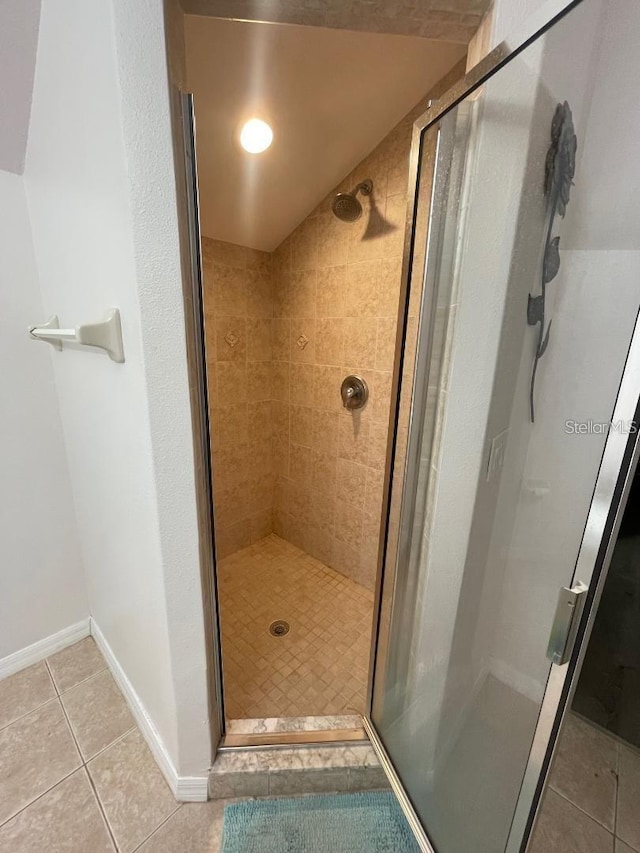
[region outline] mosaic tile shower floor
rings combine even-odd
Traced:
[[[228,719],[329,715],[363,713],[365,703],[373,606],[373,593],[275,535],[270,536],[223,559],[218,568],[226,713]],[[269,624],[278,620],[289,622],[290,632],[277,638],[269,633]]]

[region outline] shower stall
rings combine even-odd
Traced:
[[[460,46],[447,46],[440,57],[422,40],[409,44],[437,80],[454,65],[454,70],[433,90],[428,77],[409,64],[404,74],[408,85],[385,99],[383,131],[375,135],[371,117],[340,139],[334,121],[318,127],[338,150],[347,151],[349,168],[340,173],[334,166],[321,194],[308,196],[314,170],[327,164],[309,162],[300,181],[301,162],[306,162],[305,128],[291,127],[291,116],[308,109],[308,97],[296,106],[296,76],[306,75],[312,86],[326,78],[326,56],[343,50],[350,72],[342,79],[339,103],[351,99],[354,112],[368,93],[350,83],[354,53],[372,64],[371,50],[398,51],[397,37],[334,33],[313,28],[275,27],[257,22],[209,21],[207,31],[199,17],[186,22],[187,70],[194,85],[195,137],[202,219],[200,244],[218,606],[226,743],[254,744],[265,739],[265,725],[299,738],[301,730],[312,730],[314,739],[366,739],[360,718],[366,713],[404,247],[404,221],[413,123],[431,100],[462,74]],[[277,133],[273,159],[285,152],[281,173],[269,169],[269,152],[250,157],[231,140],[225,157],[210,162],[210,151],[223,148],[222,130],[229,131],[236,124],[235,110],[246,110],[236,78],[251,67],[252,51],[259,45],[270,67],[291,54],[300,65],[286,67],[291,81],[282,87],[283,71],[265,97]],[[233,42],[237,74],[227,74],[229,88],[206,62]],[[301,41],[312,51],[321,45],[320,65],[312,71],[299,59]],[[267,206],[262,197],[279,173],[281,192]],[[296,185],[314,202],[299,214]],[[237,169],[237,184],[224,190],[225,174]],[[414,298],[409,313],[415,330],[419,300]],[[223,129],[211,128],[212,115],[224,117]],[[283,221],[276,230],[267,228],[271,219]],[[368,147],[350,138],[361,132]],[[378,86],[367,97],[379,99]]]
[[[264,719],[276,718],[297,729],[323,716],[322,730],[361,731],[360,716],[365,712],[394,351],[401,277],[403,194],[399,192],[408,167],[411,121],[406,119],[339,186],[313,211],[271,253],[204,237],[202,245],[217,566],[226,715],[236,732],[262,728]],[[400,166],[400,176],[388,180],[391,170]]]
[[[349,603],[365,636],[368,612],[373,618],[372,654],[362,651],[355,669],[348,643],[337,633],[334,643],[359,685],[341,708],[327,703],[321,713],[359,714],[424,851],[510,853],[527,850],[562,720],[573,694],[633,475],[637,451],[636,411],[640,394],[640,337],[636,324],[640,302],[640,183],[637,169],[629,170],[640,132],[635,103],[636,36],[640,35],[640,11],[633,1],[576,0],[530,38],[503,44],[415,120],[408,164],[409,197],[392,182],[393,169],[373,156],[343,182],[268,258],[222,244],[203,243],[206,308],[207,274],[263,283],[260,306],[211,310],[207,323],[216,329],[216,358],[209,371],[211,399],[223,402],[246,374],[246,406],[255,404],[254,421],[212,408],[214,491],[216,467],[246,485],[218,486],[221,501],[236,499],[236,513],[250,509],[249,520],[228,514],[230,531],[217,544],[223,643],[238,622],[225,623],[223,592],[229,584],[244,609],[257,567],[242,568],[236,549],[275,533],[260,561],[272,557],[277,572],[265,575],[264,598],[282,596],[292,581],[285,564],[301,559],[309,570],[307,605],[321,616],[313,632],[318,646],[329,619],[342,619],[337,596],[315,608],[317,578],[328,568],[358,586]],[[267,424],[272,489],[260,490],[256,430]],[[295,619],[274,619],[271,643],[291,635]],[[245,684],[243,702],[261,701],[259,672]],[[262,674],[261,649],[252,648],[227,666],[244,667],[248,655]],[[240,436],[250,446],[248,469],[233,445]],[[249,481],[261,500],[247,505],[242,493]],[[315,698],[346,695],[315,683]],[[309,656],[309,648],[296,657],[299,672]],[[258,617],[264,621],[271,610],[258,603]],[[347,406],[368,394],[362,409]]]

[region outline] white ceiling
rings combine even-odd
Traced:
[[[304,26],[241,22],[186,15],[185,26],[188,84],[195,98],[198,161],[202,232],[211,237],[271,252],[319,202],[358,164],[465,53],[465,46],[413,37]],[[259,155],[246,154],[238,145],[237,133],[244,120],[255,115],[267,120],[274,129],[274,142],[269,150]]]
[[[1,0],[0,5],[0,77],[2,81],[0,88],[0,170],[22,174],[27,143],[35,68],[40,8],[40,0]]]

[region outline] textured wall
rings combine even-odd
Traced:
[[[130,4],[123,0],[100,0],[89,7],[77,0],[45,0],[42,9],[25,181],[45,315],[59,313],[62,324],[96,320],[112,305],[121,309],[126,362],[120,366],[98,352],[72,349],[56,354],[53,361],[91,611],[143,703],[180,775],[204,775],[210,762],[204,641],[190,412],[165,53],[162,3]]]
[[[3,371],[2,392],[4,400],[0,448],[0,481],[2,493],[2,511],[0,515],[0,538],[3,544],[3,565],[0,574],[0,659],[85,618],[89,613],[75,514],[51,356],[60,356],[47,345],[30,340],[26,327],[46,319],[39,287],[22,177],[0,171],[0,253],[2,260],[0,299],[0,355],[7,368]]]
[[[206,336],[213,463],[213,479],[216,516],[216,545],[218,556],[223,557],[262,538],[272,532],[272,503],[273,489],[271,431],[273,298],[270,254],[206,238],[202,239]]]
[[[23,173],[29,126],[40,13],[40,0],[4,0],[0,6],[0,75],[5,83],[0,89],[0,169],[19,174]]]

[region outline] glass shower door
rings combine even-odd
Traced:
[[[623,101],[633,93],[634,29],[640,14],[633,1],[584,0],[458,104],[430,121],[415,136],[416,194],[408,281],[422,293],[414,371],[408,327],[400,394],[370,727],[381,743],[432,846],[439,853],[493,853],[520,848],[524,830],[522,814],[540,776],[542,760],[532,772],[532,756],[550,732],[561,701],[571,642],[594,570],[599,543],[629,437],[637,399],[637,379],[625,372],[640,302],[640,231],[627,223],[640,220],[638,175],[624,175],[620,153],[634,150],[635,128],[615,118],[611,94]],[[424,180],[424,163],[435,159],[434,185]],[[426,208],[430,208],[428,234],[418,226]],[[404,465],[402,452],[405,414],[408,440]],[[612,185],[624,196],[611,199]]]

